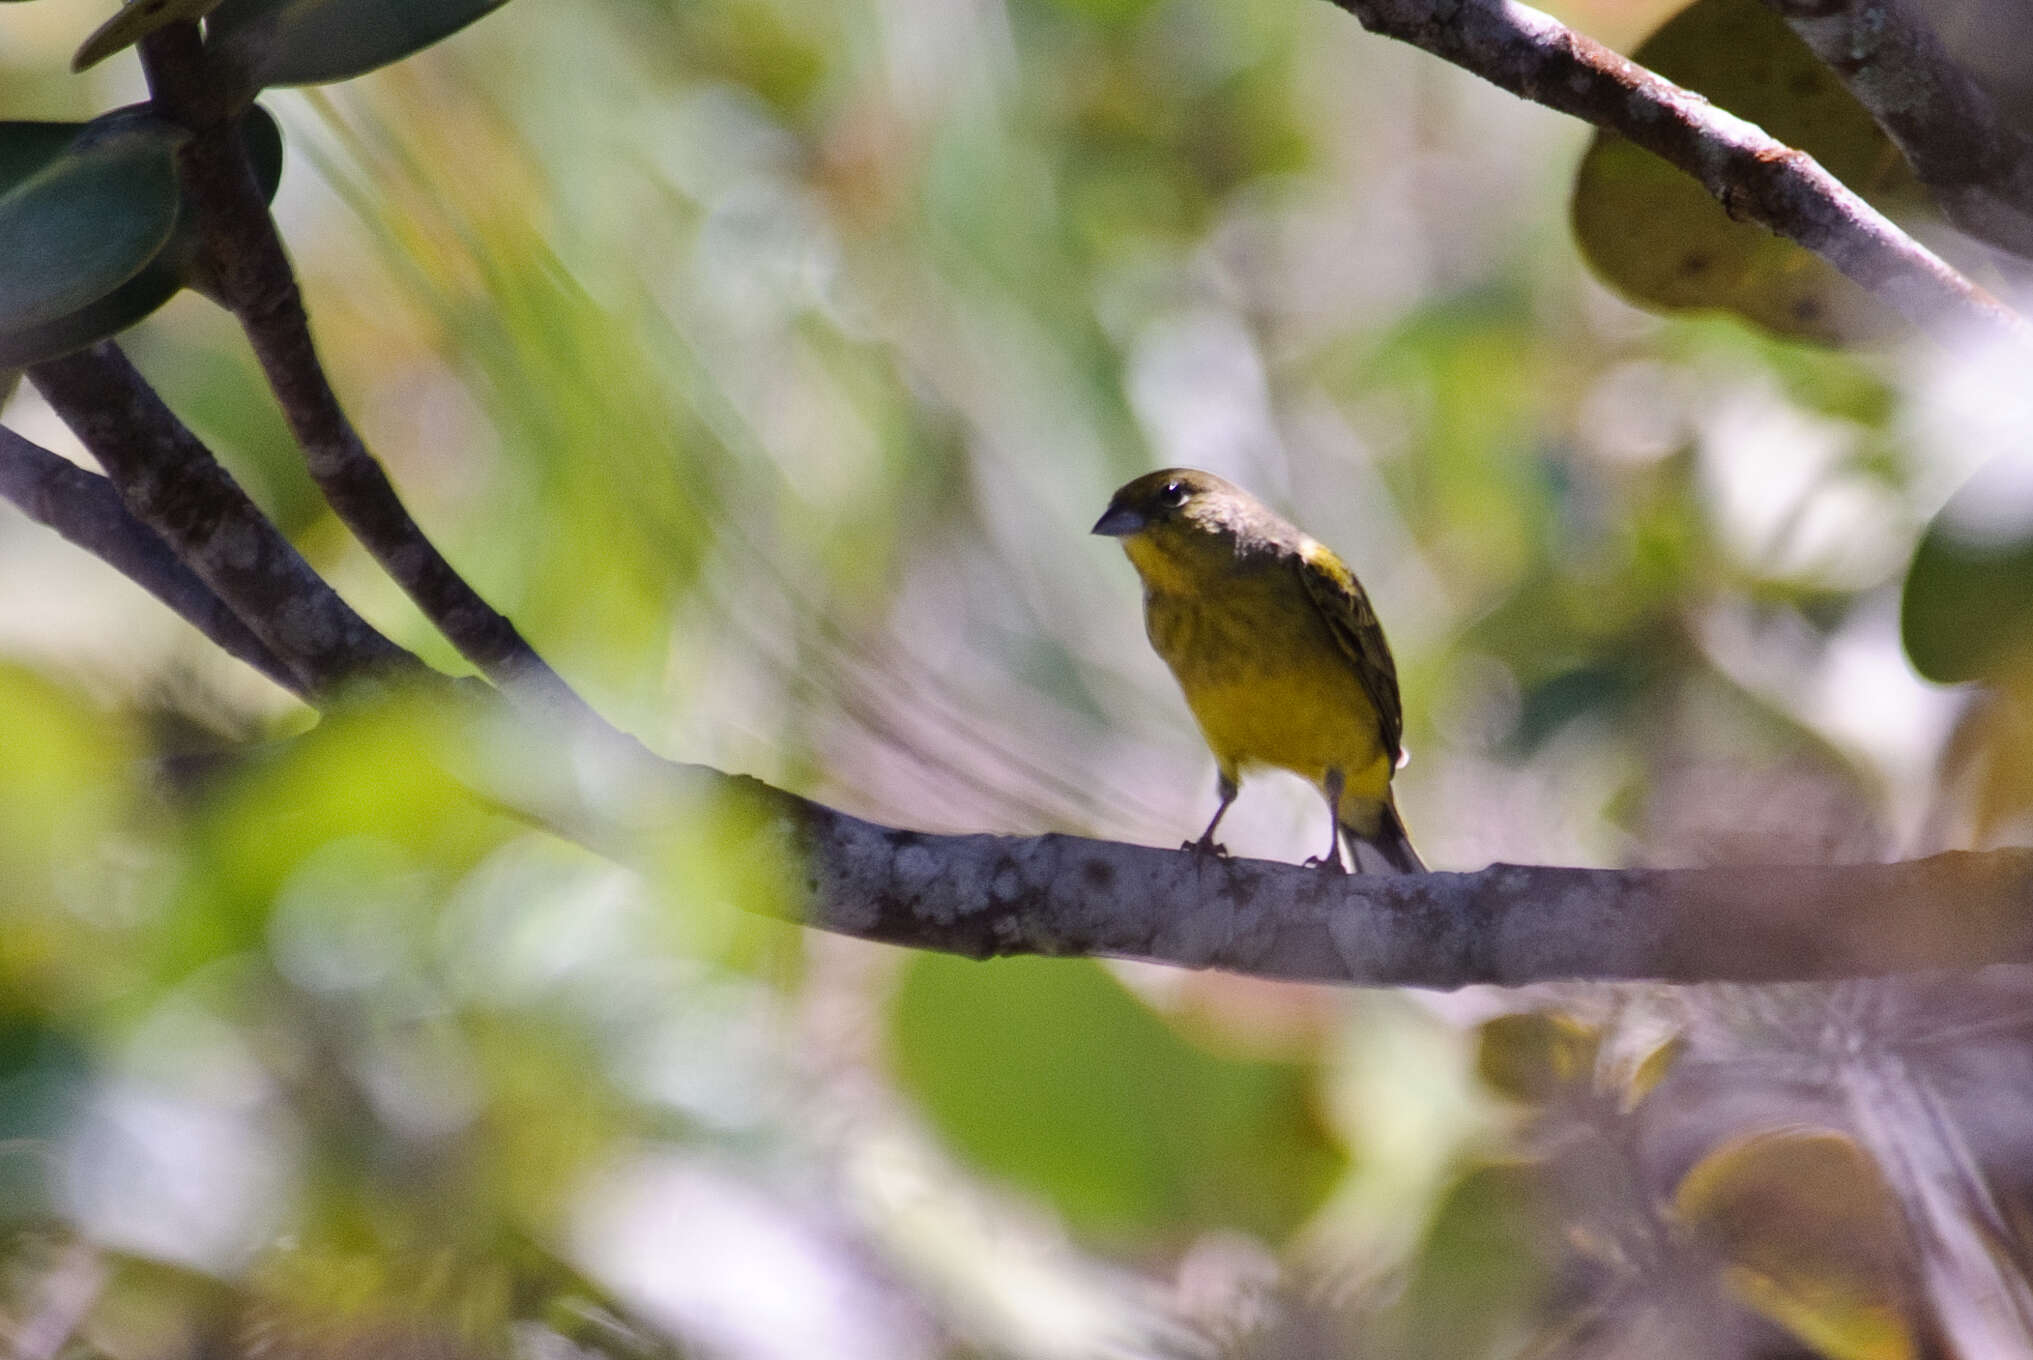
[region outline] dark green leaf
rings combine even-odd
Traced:
[[[163,249],[175,227],[179,203],[174,152],[183,135],[174,126],[152,117],[114,114],[86,126],[66,148],[0,196],[0,259],[8,262],[0,277],[0,332],[15,333],[55,321],[110,294],[141,271]]]
[[[81,1104],[89,1073],[86,1055],[74,1039],[35,1016],[9,1010],[0,1013],[0,1226],[14,1227],[49,1213],[53,1207],[50,1182],[58,1163],[51,1143],[62,1134]]]
[[[67,353],[124,330],[154,312],[184,286],[198,246],[194,215],[179,198],[174,201],[174,226],[166,240],[130,279],[66,312],[40,322],[0,324],[0,367],[24,366]],[[9,173],[19,176],[33,174],[32,158],[40,151],[46,164],[83,135],[90,124],[0,123],[0,185],[7,184]],[[265,196],[272,199],[279,182],[282,159],[280,128],[266,111],[255,105],[242,121],[242,132]],[[0,205],[12,199],[14,190],[5,190]]]
[[[1577,240],[1589,264],[1609,283],[1642,305],[1660,309],[1724,309],[1782,336],[1834,343],[1866,342],[1895,334],[1901,323],[1886,307],[1819,257],[1753,222],[1733,220],[1696,180],[1611,131],[1598,132],[1577,173],[1571,208]],[[1828,170],[1875,204],[1922,202],[1909,171],[1875,121],[1771,9],[1757,0],[1695,0],[1636,49],[1633,59],[1763,128],[1777,139],[1811,154]]]
[[[221,0],[126,0],[122,9],[85,40],[73,57],[72,70],[81,72],[148,35],[175,22],[200,19],[218,4]]]
[[[2007,454],[1980,472],[1949,501],[1924,534],[1907,575],[1902,604],[1902,633],[1909,658],[1925,677],[1943,683],[2002,678],[2033,663],[2033,493],[2033,465],[2024,454]]]
[[[1093,962],[1035,959],[972,963],[936,954],[913,958],[893,1011],[893,1050],[900,1077],[954,1148],[976,1163],[1047,1198],[1075,1225],[1108,1237],[1182,1233],[1232,1226],[1278,1241],[1315,1207],[1342,1163],[1341,1153],[1313,1115],[1310,1072],[1298,1064],[1219,1057],[1184,1039]]]
[[[208,38],[223,58],[260,86],[318,84],[351,78],[408,56],[448,36],[499,7],[506,0],[225,0],[207,21]]]
[[[22,181],[45,166],[71,145],[86,125],[82,123],[9,121],[0,123],[0,196],[9,193]]]

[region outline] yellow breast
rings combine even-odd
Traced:
[[[1354,800],[1383,799],[1393,768],[1382,747],[1378,715],[1353,666],[1330,632],[1304,588],[1288,568],[1205,579],[1185,593],[1156,588],[1146,572],[1146,626],[1153,646],[1170,666],[1209,746],[1224,772],[1234,779],[1251,766],[1287,769],[1319,785],[1329,768],[1340,768]]]

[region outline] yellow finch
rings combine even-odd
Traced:
[[[1397,872],[1423,871],[1394,803],[1390,780],[1401,758],[1402,710],[1394,663],[1374,611],[1356,576],[1332,551],[1229,482],[1203,471],[1171,467],[1137,478],[1117,490],[1092,532],[1118,538],[1143,583],[1146,631],[1154,648],[1170,667],[1217,763],[1219,805],[1195,848],[1225,853],[1212,839],[1246,772],[1265,767],[1294,771],[1319,787],[1329,804],[1331,844],[1317,863],[1342,869],[1340,834],[1374,849]]]

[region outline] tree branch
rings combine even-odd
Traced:
[[[1515,985],[1564,979],[1776,982],[2033,962],[2033,850],[1946,854],[1901,864],[1634,871],[1495,864],[1478,872],[1396,876],[1338,875],[1303,866],[1213,857],[1069,837],[932,836],[875,825],[802,802],[778,819],[808,865],[799,920],[823,929],[883,942],[970,955],[1095,954],[1304,981],[1449,989],[1484,983]]]
[[[194,135],[178,155],[183,182],[199,212],[206,288],[236,316],[303,452],[310,474],[340,519],[462,654],[493,682],[565,713],[591,714],[584,702],[541,658],[507,618],[492,608],[456,571],[421,530],[344,412],[317,355],[297,281],[234,125],[249,97],[226,72],[212,69],[195,23],[186,20],[151,33],[139,45],[155,106]]]
[[[573,809],[572,762],[530,755],[575,748],[518,720],[512,732],[480,737],[479,750],[511,749],[508,781],[467,770],[461,777],[532,813],[534,819],[606,856],[656,875],[675,837],[708,838],[719,856],[757,876],[750,903],[794,923],[880,943],[966,955],[1098,955],[1304,982],[1445,989],[1555,981],[1780,982],[2033,962],[2033,850],[1946,854],[1898,864],[1630,870],[1494,865],[1474,873],[1343,875],[1309,867],[1065,836],[936,835],[874,824],[748,778],[614,750],[597,751],[598,799],[609,812],[590,822]]]
[[[1954,58],[1924,21],[1897,0],[1766,0],[1839,77],[1888,134],[1949,217],[1965,231],[2033,262],[2033,143],[2004,122],[1990,97]]]
[[[1953,343],[1972,332],[2007,335],[2022,344],[2033,343],[2033,327],[1896,227],[1807,155],[1528,6],[1505,0],[1333,0],[1372,32],[1401,40],[1448,60],[1519,96],[1617,132],[1696,178],[1733,216],[1748,218],[1826,258],[1836,268],[1936,337]]]
[[[244,624],[195,573],[183,564],[154,532],[129,512],[112,483],[0,426],[0,493],[30,517],[114,567],[186,620],[227,653],[251,665],[278,684],[304,697],[306,683]]]
[[[149,528],[291,671],[292,689],[315,701],[367,676],[422,670],[419,660],[384,637],[347,605],[288,542],[191,431],[179,421],[114,343],[105,343],[31,367],[28,378],[106,470],[126,509]]]

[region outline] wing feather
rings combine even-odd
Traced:
[[[1329,549],[1309,537],[1292,560],[1312,600],[1378,713],[1382,744],[1394,766],[1401,756],[1403,725],[1402,706],[1395,665],[1375,611],[1355,574]]]

